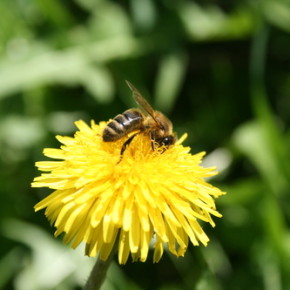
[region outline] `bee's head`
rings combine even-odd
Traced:
[[[155,111],[154,118],[157,122],[157,126],[155,125],[156,130],[153,131],[151,135],[151,139],[155,141],[159,146],[167,146],[165,147],[172,145],[176,142],[176,137],[174,133],[172,131],[173,127],[171,122],[165,115],[158,111]]]
[[[176,137],[173,135],[169,135],[167,136],[161,137],[154,140],[161,146],[168,146],[173,145],[176,141]]]

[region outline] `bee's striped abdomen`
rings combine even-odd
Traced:
[[[108,142],[117,140],[129,133],[135,130],[140,129],[142,128],[143,120],[143,116],[141,112],[139,110],[135,109],[129,109],[123,113],[118,115],[110,122],[108,124],[104,130],[103,133],[103,141]]]

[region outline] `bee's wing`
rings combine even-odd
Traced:
[[[141,94],[130,82],[126,80],[127,85],[128,85],[131,90],[133,94],[133,97],[138,105],[146,112],[158,123],[154,116],[154,110],[151,105],[147,102]]]

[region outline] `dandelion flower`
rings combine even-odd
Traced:
[[[103,122],[96,124],[92,121],[90,127],[82,121],[77,121],[76,125],[79,129],[73,137],[56,137],[63,145],[58,149],[44,149],[44,156],[58,160],[37,162],[36,166],[44,173],[34,179],[32,187],[47,187],[55,191],[34,206],[36,211],[44,209],[48,219],[56,228],[55,236],[63,235],[64,243],[70,243],[71,247],[76,248],[82,241],[86,245],[85,254],[89,256],[99,255],[100,259],[106,260],[116,243],[119,264],[125,264],[131,254],[133,261],[146,261],[151,244],[154,249],[153,262],[158,262],[162,256],[165,245],[172,254],[183,257],[190,241],[195,247],[201,243],[206,246],[209,239],[200,225],[200,221],[215,225],[211,215],[221,218],[221,214],[217,212],[214,199],[225,193],[206,182],[205,178],[216,174],[215,168],[204,168],[200,165],[204,152],[192,155],[189,148],[182,145],[185,135],[165,151],[163,147],[152,151],[151,140],[144,134],[137,134],[120,159],[120,149],[128,136],[114,142],[103,142],[102,133],[107,123]]]

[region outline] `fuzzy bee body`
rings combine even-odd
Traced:
[[[155,111],[148,102],[144,99],[140,93],[131,83],[127,81],[129,87],[133,93],[133,97],[145,114],[137,109],[129,109],[113,118],[106,126],[103,132],[103,142],[111,142],[116,141],[130,133],[136,131],[136,133],[129,137],[123,145],[121,149],[121,155],[123,154],[126,148],[137,134],[142,133],[148,136],[151,140],[151,144],[153,151],[155,145],[168,147],[176,142],[176,137],[172,130],[172,123],[165,115],[158,111]]]
[[[142,114],[139,110],[135,109],[129,109],[113,118],[113,120],[109,122],[103,132],[103,140],[106,142],[110,142],[115,141],[132,132],[136,130],[138,130],[142,128],[143,120],[144,119]]]

